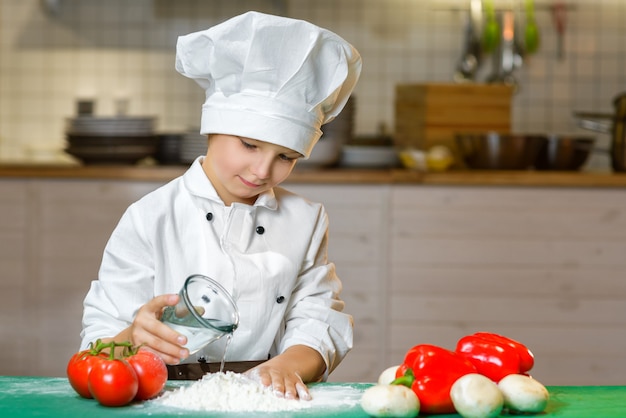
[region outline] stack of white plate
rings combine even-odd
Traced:
[[[66,137],[68,146],[64,151],[86,163],[119,163],[132,164],[146,157],[154,155],[158,149],[159,139],[154,131],[155,119],[151,117],[105,117],[79,116],[79,117],[67,119]]]
[[[194,132],[187,132],[182,138],[180,145],[180,161],[183,163],[191,163],[199,156],[206,155],[208,142],[207,141],[207,135]]]

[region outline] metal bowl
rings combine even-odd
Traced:
[[[587,160],[594,147],[595,138],[591,137],[563,136],[554,135],[550,135],[547,139],[539,151],[535,164],[535,168],[539,170],[554,170],[575,171],[580,169]]]
[[[544,135],[512,134],[503,134],[492,132],[478,134],[472,133],[456,135],[456,141],[460,155],[467,167],[474,169],[497,170],[525,170],[530,168],[534,165],[539,151],[548,138]]]

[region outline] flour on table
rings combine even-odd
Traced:
[[[231,372],[206,374],[202,379],[188,386],[183,386],[171,392],[166,393],[155,401],[164,405],[192,410],[205,411],[261,411],[268,412],[294,410],[306,408],[306,401],[302,401],[277,397],[270,388],[264,386],[260,383],[244,375]]]
[[[168,406],[190,410],[205,411],[241,412],[250,411],[272,412],[298,410],[310,408],[321,408],[352,407],[358,404],[362,394],[359,390],[348,385],[334,386],[313,385],[308,388],[313,400],[308,401],[280,398],[273,393],[272,389],[264,386],[259,382],[244,375],[231,372],[206,374],[202,379],[191,384],[166,393],[152,402]]]

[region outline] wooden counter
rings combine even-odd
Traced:
[[[383,169],[379,170],[357,169],[330,169],[318,170],[296,169],[288,179],[288,183],[313,184],[325,183],[342,184],[400,184],[498,186],[567,187],[598,187],[621,188],[626,187],[626,173],[574,172],[522,171],[452,171],[440,173],[424,173],[400,169]],[[79,179],[107,179],[163,182],[168,181],[185,172],[187,166],[89,166],[0,164],[0,178],[56,178]]]

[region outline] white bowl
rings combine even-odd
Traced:
[[[335,137],[328,135],[323,135],[313,149],[308,159],[300,159],[295,167],[308,168],[331,166],[337,164],[341,155],[343,145],[347,139]]]
[[[380,146],[367,146],[347,145],[343,147],[340,161],[340,165],[347,167],[380,168],[386,168],[398,166],[399,162],[398,155],[394,147]]]

